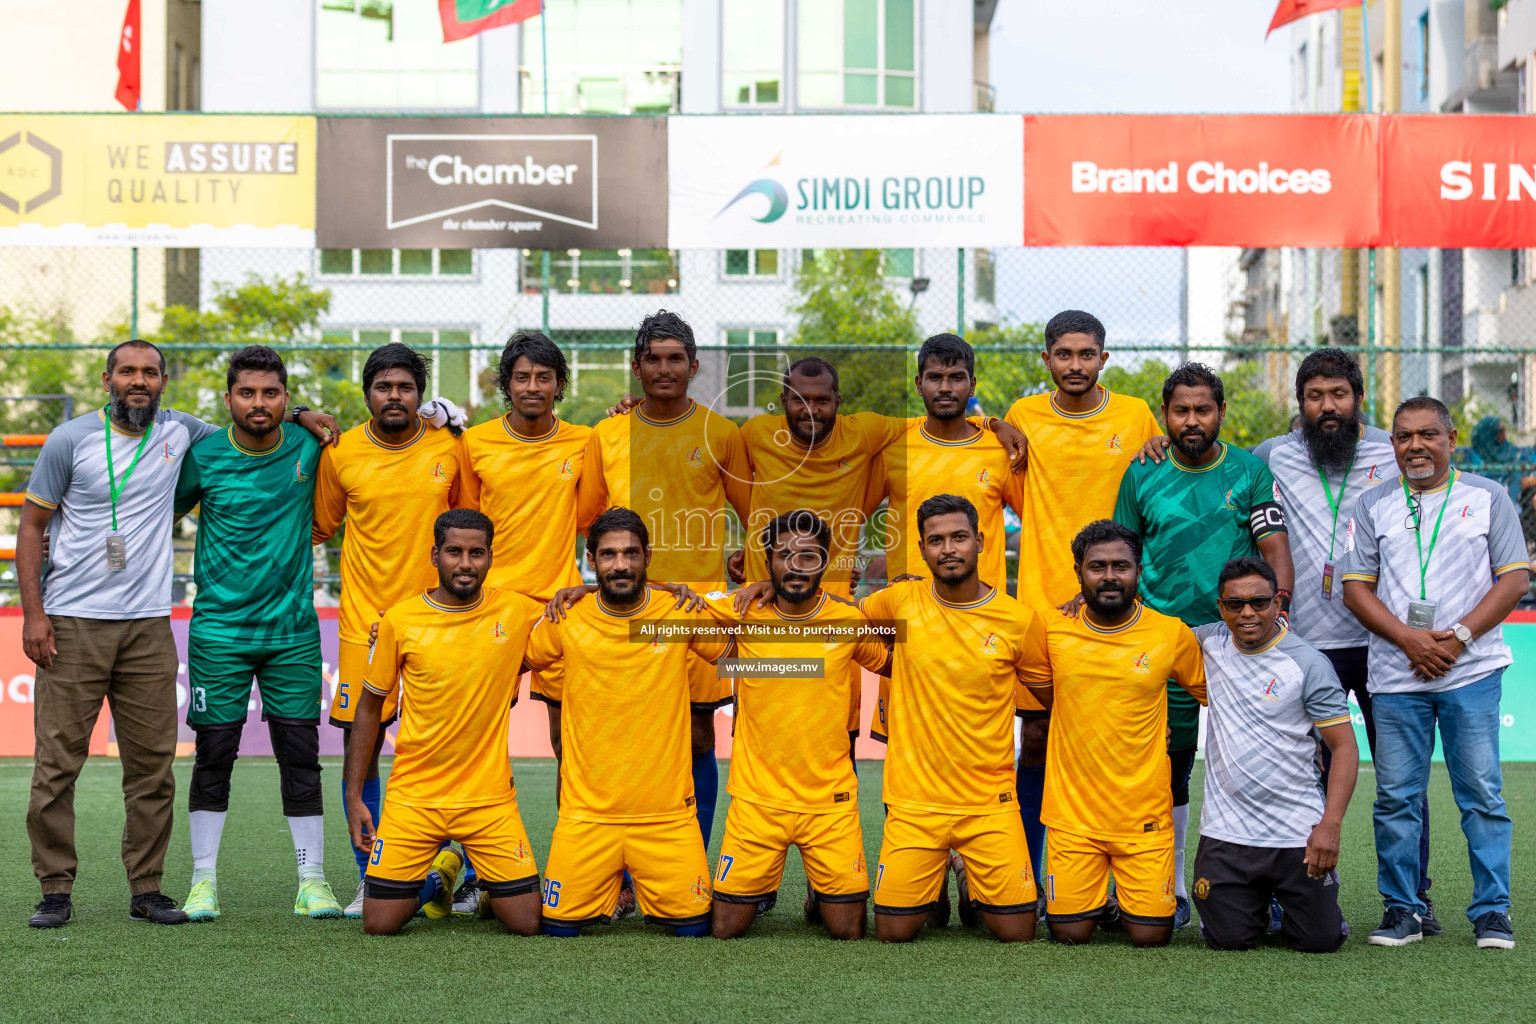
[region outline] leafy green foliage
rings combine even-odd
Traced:
[[[1263,368],[1257,364],[1245,364],[1218,371],[1224,386],[1227,413],[1221,432],[1222,439],[1245,449],[1251,449],[1266,439],[1289,431],[1292,413],[1289,405],[1278,400],[1262,386]],[[1132,370],[1111,366],[1101,375],[1101,382],[1112,391],[1143,398],[1161,421],[1162,387],[1172,368],[1158,360],[1146,360]]]
[[[1052,384],[1049,372],[1040,354],[1045,349],[1043,327],[1039,323],[1019,324],[1006,323],[977,331],[968,339],[976,348],[1007,347],[1009,351],[997,352],[978,351],[976,358],[977,396],[984,411],[989,415],[1004,416],[1018,398],[1051,390]]]
[[[814,354],[837,366],[846,411],[874,411],[889,415],[909,415],[922,412],[911,385],[911,357],[904,351],[868,350],[868,345],[915,345],[920,339],[915,313],[886,282],[881,250],[822,250],[803,263],[795,279],[796,300],[790,311],[799,317],[799,325],[790,340],[793,360]]]

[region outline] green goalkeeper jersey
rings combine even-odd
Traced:
[[[178,518],[200,504],[195,554],[196,595],[190,629],[191,636],[274,644],[309,637],[319,630],[313,603],[313,575],[310,541],[313,518],[315,475],[323,447],[305,429],[283,423],[281,443],[261,453],[243,448],[234,440],[232,428],[210,435],[192,446],[181,468],[174,504]]]

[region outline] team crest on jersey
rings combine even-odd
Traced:
[[[1149,652],[1142,652],[1133,659],[1132,666],[1132,671],[1139,675],[1148,675],[1151,673]]]
[[[701,902],[709,900],[710,896],[710,889],[708,881],[704,876],[698,875],[690,890],[694,902]]]
[[[1272,497],[1275,502],[1278,503],[1282,502],[1282,496],[1278,481],[1275,481],[1272,486]]]
[[[861,851],[857,856],[853,871],[857,874],[863,875],[866,871],[866,863]]]
[[[691,449],[685,460],[690,464],[704,464],[704,455],[703,451],[700,447],[696,446]]]
[[[989,653],[997,653],[998,649],[997,642],[997,634],[994,632],[989,632],[982,640],[979,648],[982,652]]]
[[[1236,506],[1233,502],[1232,497],[1233,493],[1233,489],[1228,489],[1224,495],[1224,501],[1221,507],[1224,510],[1236,510]]]
[[[654,639],[647,642],[647,648],[653,654],[658,654],[665,650],[668,646],[666,642]]]
[[[557,476],[564,478],[570,478],[574,476],[574,471],[569,458],[564,458],[557,469]]]
[[[1368,482],[1381,479],[1378,465],[1372,464],[1366,478]]]
[[[520,862],[529,859],[530,855],[527,845],[523,840],[518,840],[515,845],[513,852],[514,858]]]
[[[1470,505],[1465,505],[1459,510],[1458,515],[1461,518],[1476,518],[1475,513]]]
[[[1279,690],[1280,688],[1278,679],[1272,678],[1264,687],[1260,695],[1262,699],[1268,702],[1276,703],[1280,701]]]
[[[163,461],[168,462],[173,461],[175,457],[175,449],[171,443],[167,442],[163,444],[162,457]]]
[[[976,482],[983,485],[989,482],[990,478],[990,470],[984,468],[979,471],[976,476]]]
[[[302,465],[302,456],[295,461],[293,482],[302,482],[309,479],[308,475],[303,472]]]
[[[447,474],[443,467],[441,461],[435,463],[429,475],[432,479],[436,480],[445,479]]]
[[[836,468],[841,471],[845,471],[851,468],[851,464],[847,458],[839,458]]]
[[[1110,436],[1106,441],[1105,452],[1123,452],[1123,446],[1120,434],[1116,433]]]
[[[491,632],[491,642],[494,644],[501,644],[506,642],[508,635],[499,620],[493,624]]]

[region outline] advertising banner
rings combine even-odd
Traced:
[[[1452,248],[1521,248],[1536,245],[1536,120],[1505,115],[1401,115],[1383,118],[1381,157],[1383,214],[1382,245],[1406,247],[1429,246]]]
[[[555,118],[355,118],[319,120],[318,243],[321,248],[666,248],[667,118]]]
[[[314,237],[316,147],[314,118],[289,116],[0,114],[0,245],[99,246],[166,246],[313,247]]]
[[[1018,115],[799,115],[678,117],[669,128],[669,238],[672,248],[1019,246],[1023,222],[1023,124]]]
[[[1161,116],[1113,115],[1024,117],[1025,246],[1364,246],[1374,244],[1378,234],[1378,118],[1354,115]]]

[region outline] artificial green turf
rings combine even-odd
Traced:
[[[367,939],[356,921],[309,921],[290,914],[296,881],[290,837],[280,813],[277,773],[269,758],[244,759],[238,764],[220,863],[221,920],[173,928],[130,923],[118,848],[123,818],[118,762],[93,757],[77,791],[81,861],[73,924],[56,931],[33,931],[24,922],[37,898],[23,823],[31,763],[0,760],[0,864],[0,1018],[31,1021],[538,1021],[932,1021],[1113,1021],[1532,1020],[1536,933],[1522,932],[1515,951],[1477,950],[1462,910],[1471,890],[1466,854],[1443,766],[1436,765],[1432,791],[1434,897],[1447,934],[1404,949],[1369,948],[1363,939],[1380,918],[1370,831],[1373,778],[1367,767],[1344,829],[1341,900],[1354,933],[1339,954],[1308,957],[1277,946],[1246,953],[1210,953],[1193,927],[1177,934],[1170,949],[1136,951],[1119,936],[1101,936],[1088,948],[1065,948],[1042,941],[1010,948],[955,924],[905,947],[833,942],[801,922],[804,877],[793,853],[778,907],[738,942],[672,938],[631,919],[572,940],[509,937],[494,922],[414,921],[400,937]],[[1536,860],[1536,764],[1505,765],[1505,794],[1515,821],[1514,874],[1516,908],[1530,900]],[[542,865],[554,821],[553,762],[515,764],[524,819]],[[356,873],[336,800],[340,766],[327,762],[328,875],[343,904],[355,891]],[[184,897],[191,866],[184,812],[190,763],[178,763],[178,817],[164,887],[174,898]],[[859,765],[868,863],[877,862],[881,817],[878,761]],[[723,786],[715,833],[718,845],[727,803]]]

